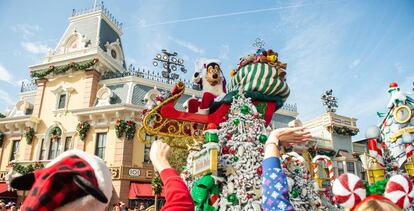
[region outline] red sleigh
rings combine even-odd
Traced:
[[[229,111],[233,97],[237,93],[236,91],[228,93],[221,102],[215,102],[210,109],[210,114],[199,114],[180,111],[175,108],[175,105],[180,97],[184,94],[185,86],[182,82],[178,82],[172,90],[172,96],[162,102],[151,110],[146,113],[143,119],[143,130],[141,133],[145,132],[147,134],[165,138],[179,139],[188,139],[194,141],[202,140],[203,131],[207,128],[207,124],[214,123],[218,125],[222,122],[226,120],[227,112]],[[251,97],[253,103],[256,107],[258,112],[262,115],[267,125],[269,124],[275,111],[283,105],[283,102],[281,98],[277,96],[268,96],[255,92],[245,92],[246,97]]]

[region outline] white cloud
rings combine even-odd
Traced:
[[[1,75],[0,80],[3,81],[4,81],[11,84],[15,85],[17,84],[13,82],[13,78],[14,78],[12,74],[10,74],[10,73],[4,66],[0,64],[0,77]]]
[[[225,44],[221,46],[219,53],[219,58],[223,60],[229,60],[229,58],[230,46],[226,44]]]
[[[394,65],[397,71],[397,73],[401,74],[405,72],[405,69],[403,65],[399,62],[395,62]]]
[[[41,27],[37,25],[22,24],[18,24],[14,26],[12,26],[12,30],[15,32],[20,32],[27,36],[32,36],[34,35],[41,30]]]
[[[177,44],[189,50],[199,54],[202,54],[206,51],[203,49],[198,47],[192,43],[190,42],[177,39],[170,36],[168,38]]]
[[[352,68],[350,69],[357,67],[360,63],[360,59],[357,59],[353,60],[351,64],[350,63],[349,68]]]
[[[49,47],[45,44],[40,43],[36,42],[21,42],[21,46],[27,51],[34,54],[44,54],[48,52]]]
[[[5,107],[7,107],[14,104],[15,103],[13,99],[12,99],[8,93],[2,90],[0,90],[0,104],[1,104]]]

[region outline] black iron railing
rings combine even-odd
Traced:
[[[25,92],[33,91],[37,89],[37,86],[35,82],[31,81],[22,81],[21,86],[20,92],[22,93]]]
[[[160,73],[156,73],[153,71],[145,70],[141,69],[130,66],[127,71],[123,72],[116,72],[108,71],[103,74],[102,73],[101,80],[104,80],[118,78],[129,77],[131,76],[145,79],[172,85],[179,81],[183,81],[187,88],[190,88],[196,90],[201,90],[200,86],[198,84],[194,84],[192,81],[184,79],[170,80],[172,79],[168,80],[169,79],[163,77]]]

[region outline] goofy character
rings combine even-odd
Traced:
[[[226,82],[221,69],[220,65],[220,61],[216,59],[207,59],[209,60],[197,61],[196,64],[196,71],[193,76],[192,79],[195,84],[198,84],[203,92],[203,95],[201,101],[194,98],[188,100],[188,112],[192,113],[209,114],[209,108],[211,104],[215,101],[219,101],[225,96],[226,90]]]

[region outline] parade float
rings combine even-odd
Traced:
[[[414,210],[412,204],[414,197],[413,180],[414,174],[413,151],[414,129],[414,119],[413,115],[414,101],[408,94],[401,91],[397,83],[393,82],[389,86],[388,92],[391,96],[387,107],[389,111],[382,113],[377,111],[377,115],[382,119],[379,125],[368,128],[366,135],[368,147],[368,153],[360,156],[363,166],[367,173],[368,180],[366,184],[357,176],[349,173],[341,175],[334,183],[333,188],[333,193],[336,199],[336,203],[342,207],[351,209],[357,207],[363,202],[365,198],[371,197],[373,198],[379,195],[384,199],[390,201],[402,209],[407,210]]]
[[[184,95],[185,87],[181,82],[176,83],[170,92],[158,93],[150,93],[145,97],[154,101],[143,115],[143,126],[139,131],[139,135],[149,134],[165,141],[176,151],[182,150],[171,159],[177,164],[177,160],[182,160],[175,167],[179,171],[190,190],[197,210],[262,210],[261,206],[262,194],[261,189],[262,161],[264,153],[264,144],[267,140],[268,126],[276,110],[282,107],[289,95],[290,91],[286,82],[286,64],[279,61],[278,54],[271,49],[265,50],[261,44],[256,52],[242,57],[236,68],[230,72],[231,80],[229,86],[225,86],[226,82],[222,73],[219,60],[205,60],[201,66],[201,70],[197,70],[193,77],[195,83],[203,82],[203,99],[191,99],[186,102],[187,111],[179,111],[176,107],[177,100]],[[289,179],[289,188],[292,204],[297,209],[311,210],[324,209],[315,184],[311,175],[311,170],[305,167],[305,160],[297,153],[293,160],[290,156],[283,158],[283,168]]]

